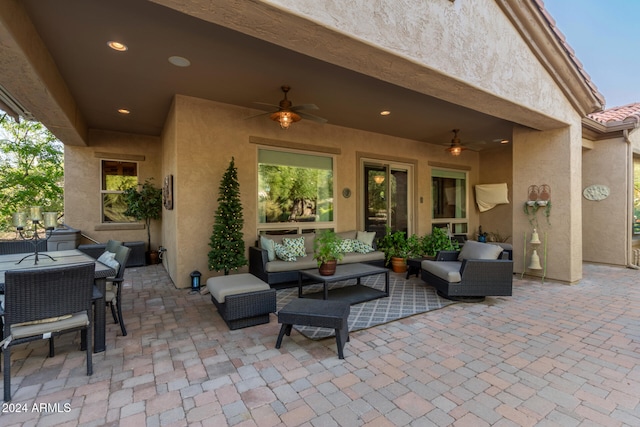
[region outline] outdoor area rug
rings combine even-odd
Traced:
[[[348,322],[350,332],[367,328],[417,314],[442,308],[455,302],[438,296],[435,290],[416,277],[405,279],[404,275],[390,273],[390,296],[386,298],[381,298],[351,306]],[[333,329],[294,325],[294,329],[311,339],[323,339],[334,335]],[[277,307],[278,311],[294,298],[297,298],[298,290],[297,286],[293,288],[281,289],[277,291]],[[360,283],[384,291],[384,275],[375,275],[362,278]],[[354,279],[329,285],[329,290],[355,284],[356,280]],[[305,285],[302,292],[309,293],[322,291],[322,285]],[[331,299],[331,292],[328,298]]]

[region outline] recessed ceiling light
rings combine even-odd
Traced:
[[[126,115],[130,114],[130,110],[122,108],[121,108],[117,110],[119,114]]]
[[[380,115],[385,116],[387,116],[391,114],[391,112],[387,110],[384,110],[380,112]]]
[[[168,58],[168,61],[172,64],[179,67],[187,67],[191,64],[189,60],[183,57],[179,56],[172,56]]]
[[[118,51],[123,52],[128,50],[128,47],[124,44],[119,42],[113,41],[109,41],[108,40],[107,45],[114,50]]]
[[[509,140],[505,139],[501,139],[500,142],[502,144],[508,144],[509,142]]]

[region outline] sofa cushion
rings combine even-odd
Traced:
[[[374,251],[366,254],[356,253],[353,252],[344,254],[343,259],[338,264],[344,264],[361,262],[384,261],[385,256],[383,252],[379,251]]]
[[[370,245],[362,241],[355,239],[357,240],[351,240],[352,244],[352,252],[361,253],[359,254],[364,254],[375,251],[375,249]]]
[[[306,269],[318,268],[317,261],[310,256],[302,258],[298,258],[295,262],[288,262],[276,259],[276,261],[268,262],[265,267],[265,271],[269,273],[285,272],[290,271],[294,271]]]
[[[350,230],[352,231],[347,231],[336,233],[339,238],[344,239],[356,239],[357,234],[356,230]]]
[[[284,261],[290,262],[294,262],[296,261],[296,257],[292,251],[286,246],[283,244],[281,244],[274,242],[274,250],[277,258]]]
[[[375,238],[376,232],[358,231],[357,230],[357,234],[356,239],[372,247],[373,246],[373,242]]]
[[[274,241],[271,239],[267,238],[263,236],[260,236],[260,246],[261,248],[266,250],[267,251],[268,261],[273,261],[276,257],[275,252]]]
[[[461,281],[460,269],[463,262],[457,261],[443,261],[423,260],[421,263],[421,268],[438,277],[450,283],[456,283]]]
[[[459,262],[466,259],[480,259],[495,260],[501,255],[503,248],[497,245],[468,240],[470,241],[466,241],[458,257]]]
[[[305,244],[305,240],[304,236],[294,238],[283,238],[283,244],[291,254],[296,257],[305,257],[306,255]]]

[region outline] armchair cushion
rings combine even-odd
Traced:
[[[472,241],[466,241],[457,259],[460,261],[467,259],[476,259],[495,260],[502,254],[503,248],[497,245]]]
[[[423,260],[421,264],[422,269],[429,271],[432,274],[450,283],[457,283],[461,281],[461,275],[460,271],[462,263],[458,261],[443,261]]]

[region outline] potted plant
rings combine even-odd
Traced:
[[[127,208],[125,215],[131,216],[138,220],[144,220],[147,232],[147,256],[149,263],[157,263],[158,259],[158,252],[151,250],[150,226],[151,220],[156,220],[161,218],[162,206],[162,190],[153,186],[153,178],[145,180],[139,191],[136,187],[131,187],[123,192],[124,199],[127,204]]]
[[[343,253],[340,251],[339,244],[340,239],[334,231],[330,230],[326,230],[316,235],[314,242],[314,258],[317,262],[320,274],[327,276],[333,275],[335,272],[337,264],[343,257]]]
[[[398,231],[392,232],[390,227],[387,225],[385,235],[377,242],[377,248],[385,253],[385,261],[387,265],[390,263],[394,272],[405,272],[407,267],[406,260],[410,253],[405,231]]]
[[[435,257],[437,253],[442,250],[458,250],[459,248],[458,242],[450,238],[447,232],[444,228],[434,227],[431,234],[424,236],[423,241],[424,255],[431,257]]]

